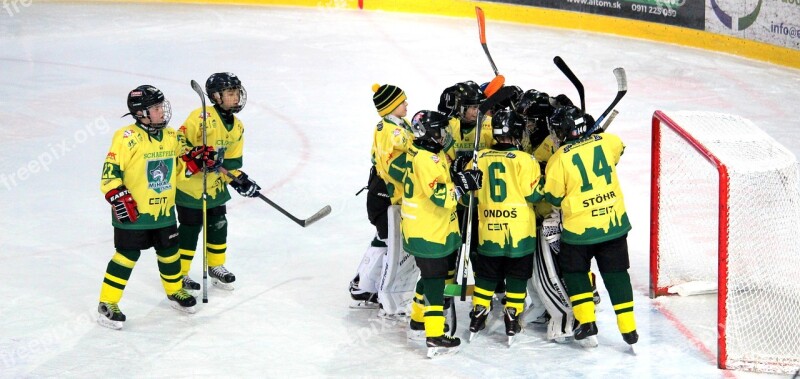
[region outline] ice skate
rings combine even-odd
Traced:
[[[448,336],[446,333],[437,337],[430,337],[426,338],[426,345],[428,349],[427,354],[427,358],[433,358],[439,356],[453,354],[459,350],[460,338]]]
[[[200,290],[201,288],[201,284],[195,281],[187,275],[184,275],[182,281],[183,289],[194,291]]]
[[[583,347],[590,348],[597,347],[598,345],[597,336],[598,330],[595,322],[588,322],[590,323],[580,324],[574,331],[574,337],[576,342]]]
[[[551,318],[551,317],[547,310],[545,310],[545,311],[530,323],[535,324],[539,326],[546,326],[549,322]]]
[[[481,305],[477,305],[474,310],[470,311],[470,319],[471,321],[469,326],[470,334],[468,342],[472,342],[474,338],[476,338],[478,333],[485,328],[488,315],[489,311],[485,306]]]
[[[378,309],[379,307],[377,293],[375,293],[364,291],[358,288],[358,281],[351,281],[349,290],[351,298],[355,301],[350,306],[350,308],[355,309]]]
[[[195,297],[190,294],[184,289],[180,289],[180,290],[166,297],[170,300],[170,306],[175,309],[184,312],[192,314],[196,312],[196,301]]]
[[[511,346],[516,335],[521,332],[521,327],[519,323],[519,319],[516,313],[518,309],[514,308],[504,308],[504,318],[506,333],[508,337],[508,346]]]
[[[100,302],[98,308],[98,317],[97,322],[101,325],[108,328],[118,330],[122,329],[123,325],[126,320],[126,317],[120,310],[117,303],[108,303]]]
[[[208,267],[208,272],[210,277],[213,285],[219,288],[230,291],[234,290],[234,286],[232,284],[235,280],[235,276],[230,272],[222,265],[217,266]]]
[[[639,338],[638,334],[636,330],[626,333],[622,333],[622,334],[623,339],[627,344],[632,345],[638,342],[638,338]]]
[[[425,340],[425,331],[424,322],[418,322],[411,319],[409,323],[409,328],[407,331],[407,339],[413,341],[420,341]]]

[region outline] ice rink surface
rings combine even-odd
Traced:
[[[633,228],[629,240],[639,339],[634,357],[620,337],[606,292],[598,311],[599,347],[591,351],[544,341],[544,331],[529,325],[512,348],[505,347],[501,320],[490,318],[488,331],[454,356],[434,360],[424,359],[424,347],[406,342],[404,322],[378,319],[374,311],[349,310],[348,284],[374,231],[366,219],[365,196],[353,196],[367,181],[372,130],[378,118],[371,100],[373,82],[397,84],[409,95],[409,116],[421,109],[435,109],[441,89],[463,80],[487,81],[494,76],[478,42],[475,19],[327,9],[150,4],[55,4],[36,0],[0,13],[0,129],[5,143],[0,151],[0,264],[4,277],[0,290],[0,378],[55,377],[603,377],[705,378],[766,376],[716,369],[713,299],[648,299],[650,117],[655,110],[707,110],[737,114],[750,119],[797,154],[800,150],[799,132],[800,72],[732,56],[626,38],[494,22],[487,13],[487,37],[492,56],[509,83],[578,99],[573,87],[551,62],[560,54],[586,85],[588,111],[598,116],[616,94],[613,68],[621,66],[627,70],[629,92],[617,108],[621,112],[610,129],[628,144],[619,170]],[[248,91],[248,104],[239,115],[246,128],[244,170],[264,188],[267,196],[302,218],[330,203],[334,212],[317,224],[302,229],[261,201],[235,196],[229,204],[228,268],[238,276],[234,293],[211,288],[208,301],[192,316],[170,309],[160,284],[153,250],[142,254],[120,304],[128,319],[122,332],[102,328],[94,322],[101,280],[114,249],[107,205],[98,189],[101,167],[114,130],[131,123],[125,104],[126,94],[141,83],[162,89],[172,104],[175,129],[200,102],[188,83],[222,70],[237,73]],[[461,337],[466,335],[468,303],[458,303]],[[201,278],[201,259],[195,260],[192,275]]]

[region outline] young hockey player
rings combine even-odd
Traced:
[[[247,197],[256,197],[261,188],[240,169],[243,163],[244,128],[242,123],[235,114],[241,111],[246,104],[247,94],[239,78],[232,73],[225,72],[212,74],[207,80],[205,86],[206,93],[213,107],[199,108],[192,112],[178,131],[179,137],[188,149],[203,144],[203,119],[205,113],[206,123],[206,141],[216,153],[216,161],[206,169],[207,210],[208,272],[213,285],[231,291],[236,277],[224,265],[226,261],[227,224],[225,203],[231,199],[226,183],[230,184],[241,195]],[[188,276],[203,222],[203,174],[192,175],[185,181],[179,183],[176,198],[180,237],[181,270],[184,288],[194,290],[200,290],[200,285]],[[219,166],[239,179],[234,182],[218,170]]]
[[[359,306],[371,307],[379,302],[384,315],[407,313],[408,304],[411,300],[413,288],[418,275],[413,257],[402,251],[399,226],[399,205],[403,196],[403,179],[406,169],[406,155],[412,148],[413,136],[410,130],[410,124],[405,118],[407,111],[406,95],[401,88],[387,84],[373,84],[373,102],[381,119],[375,127],[371,152],[373,166],[371,170],[368,184],[367,209],[369,220],[376,228],[377,232],[359,265],[357,273],[350,285],[351,298],[360,302]]]
[[[586,135],[594,120],[576,108],[567,106],[557,110],[551,118],[551,127],[562,144],[547,164],[544,190],[547,201],[562,209],[563,225],[558,263],[562,271],[575,317],[580,324],[574,332],[575,339],[585,346],[597,346],[597,329],[591,283],[587,273],[590,268],[592,257],[596,260],[617,317],[618,327],[626,343],[633,344],[638,340],[633,310],[633,300],[632,289],[628,272],[629,260],[627,245],[627,234],[631,227],[625,209],[624,200],[616,170],[616,166],[624,150],[624,145],[617,135],[606,133]]]
[[[444,114],[433,111],[419,111],[412,119],[412,130],[415,137],[414,145],[416,149],[409,152],[407,169],[404,180],[404,196],[401,208],[402,220],[401,225],[404,250],[414,256],[421,275],[418,288],[424,297],[424,326],[429,357],[456,351],[461,340],[445,335],[444,294],[445,280],[452,276],[449,272],[456,250],[460,247],[461,241],[455,210],[458,199],[468,191],[480,188],[481,172],[469,170],[451,174],[447,157],[443,151],[443,144],[448,137],[448,119]]]
[[[521,331],[519,319],[525,303],[527,281],[531,278],[533,265],[533,254],[536,249],[536,220],[530,204],[542,199],[540,167],[532,156],[520,150],[520,143],[525,127],[525,119],[510,110],[502,110],[494,115],[492,122],[495,144],[491,149],[481,150],[478,155],[478,167],[484,174],[482,188],[476,192],[477,209],[480,223],[479,227],[477,253],[473,263],[475,282],[470,327],[471,337],[484,328],[497,284],[506,280],[506,300],[503,315],[510,346],[514,336]],[[454,165],[451,171],[458,172],[460,168]]]
[[[135,122],[116,131],[104,163],[100,188],[112,207],[115,253],[108,264],[101,288],[98,323],[109,328],[121,329],[126,318],[118,306],[132,271],[141,254],[141,250],[155,248],[161,280],[171,307],[194,314],[195,298],[182,289],[174,202],[178,172],[186,166],[179,158],[184,152],[178,140],[175,130],[167,126],[171,116],[171,107],[162,92],[153,86],[143,85],[131,91],[127,99],[128,110]],[[191,153],[202,163],[204,152],[199,148]],[[185,158],[196,167],[196,160]]]

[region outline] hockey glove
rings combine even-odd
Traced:
[[[262,188],[257,185],[255,181],[251,180],[244,172],[240,172],[242,173],[234,180],[230,184],[241,196],[248,197],[254,197],[258,196],[258,191]]]
[[[137,220],[139,213],[137,209],[137,204],[125,186],[120,186],[119,188],[113,189],[106,193],[105,197],[108,202],[113,206],[114,214],[117,220],[122,223],[133,223]]]
[[[452,178],[454,182],[456,195],[459,199],[468,191],[480,189],[481,187],[483,173],[479,170],[466,170],[461,172],[456,173]]]
[[[454,178],[457,173],[462,172],[467,164],[471,157],[464,155],[456,158],[451,164],[450,169],[451,178]]]
[[[201,171],[203,168],[204,163],[208,171],[213,170],[217,166],[216,158],[217,154],[213,146],[198,146],[193,148],[186,154],[180,157],[186,162],[187,176],[195,174]]]

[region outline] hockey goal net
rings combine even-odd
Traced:
[[[800,367],[800,182],[797,160],[793,154],[748,120],[737,116],[706,112],[669,112],[655,111],[652,121],[651,237],[650,297],[686,291],[699,287],[717,292],[717,359],[719,368],[766,372],[793,373]]]

